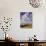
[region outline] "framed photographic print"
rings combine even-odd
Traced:
[[[32,28],[32,12],[20,12],[20,28]]]

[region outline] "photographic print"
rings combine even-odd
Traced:
[[[23,28],[32,28],[32,12],[20,12],[20,27]]]

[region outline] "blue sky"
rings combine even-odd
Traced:
[[[21,23],[32,23],[32,12],[20,12],[20,15]]]

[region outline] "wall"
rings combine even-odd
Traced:
[[[26,40],[30,38],[28,37],[32,37],[35,33],[37,35],[37,39],[42,40],[46,39],[45,38],[44,34],[45,32],[44,33],[45,27],[44,29],[45,25],[45,17],[46,13],[44,12],[46,12],[46,8],[42,7],[38,8],[35,8],[31,7],[28,0],[0,0],[0,17],[6,16],[7,17],[12,17],[13,19],[12,25],[10,31],[7,32],[9,33],[18,40]],[[33,13],[33,25],[32,23],[33,27],[32,29],[21,29],[20,26],[20,13],[21,11],[25,11],[29,12],[29,11]],[[3,32],[1,31],[0,35],[3,35],[1,33]],[[2,36],[0,36],[0,39],[2,39]],[[43,4],[43,6],[44,6],[44,5]]]
[[[44,26],[45,26],[44,31],[45,29],[44,34],[44,39],[46,39],[46,14],[45,16],[45,20],[44,18],[45,23]]]

